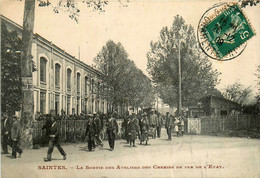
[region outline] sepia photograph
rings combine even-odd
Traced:
[[[1,48],[1,88],[1,178],[8,178],[96,178],[173,178],[227,178],[260,177],[260,20],[260,0],[254,0],[134,0],[0,0]]]

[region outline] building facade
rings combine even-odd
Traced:
[[[36,33],[35,32],[32,47],[32,54],[34,63],[36,67],[37,71],[33,72],[33,81],[34,103],[34,112],[37,113],[47,114],[53,112],[56,114],[60,114],[63,112],[70,115],[70,114],[91,113],[98,112],[107,113],[109,106],[104,96],[105,90],[105,85],[102,79],[102,73],[74,57],[43,37]],[[19,25],[3,16],[1,16],[1,22],[6,24],[9,31],[17,31],[20,38],[22,35],[22,26]]]

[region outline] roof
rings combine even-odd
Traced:
[[[239,103],[229,100],[223,97],[220,97],[212,95],[208,95],[203,97],[199,100],[201,101],[207,98],[215,98],[219,99],[223,101],[229,102],[229,103],[237,106],[241,105]]]

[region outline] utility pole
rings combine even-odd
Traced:
[[[181,59],[180,53],[180,49],[181,45],[180,47],[181,43],[179,38],[178,41],[178,71],[179,85],[178,96],[179,94],[178,101],[178,114],[181,115],[182,113],[182,102],[181,87],[181,79],[182,81],[181,76],[181,61],[180,57]]]

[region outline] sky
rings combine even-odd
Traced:
[[[106,7],[104,13],[95,12],[92,8],[87,8],[86,5],[78,1],[78,6],[81,11],[78,24],[68,17],[68,13],[62,12],[58,14],[54,14],[52,7],[40,7],[36,6],[34,32],[39,34],[48,40],[52,42],[72,55],[78,58],[80,50],[80,59],[89,65],[93,64],[92,60],[102,48],[109,39],[115,42],[120,42],[128,53],[130,59],[134,61],[137,67],[141,69],[148,76],[146,69],[147,65],[147,59],[146,55],[150,48],[150,42],[158,40],[160,30],[165,26],[171,26],[174,18],[177,14],[182,16],[187,24],[191,24],[196,30],[201,17],[206,10],[219,1],[184,1],[180,2],[176,1],[160,1],[144,0],[142,1],[132,1],[128,3],[124,2],[122,3],[128,7],[124,7],[119,2],[111,2]],[[220,77],[221,81],[217,88],[221,90],[228,85],[238,81],[246,86],[251,86],[255,93],[257,92],[256,76],[255,75],[257,67],[260,63],[260,42],[259,38],[260,24],[259,20],[260,14],[260,4],[256,7],[250,7],[244,8],[244,12],[250,21],[257,35],[250,39],[244,52],[239,56],[233,60],[220,62],[212,59],[213,68],[221,72]],[[1,14],[21,25],[22,25],[23,15],[24,1],[12,0],[1,0]],[[50,1],[54,4],[58,1]]]

